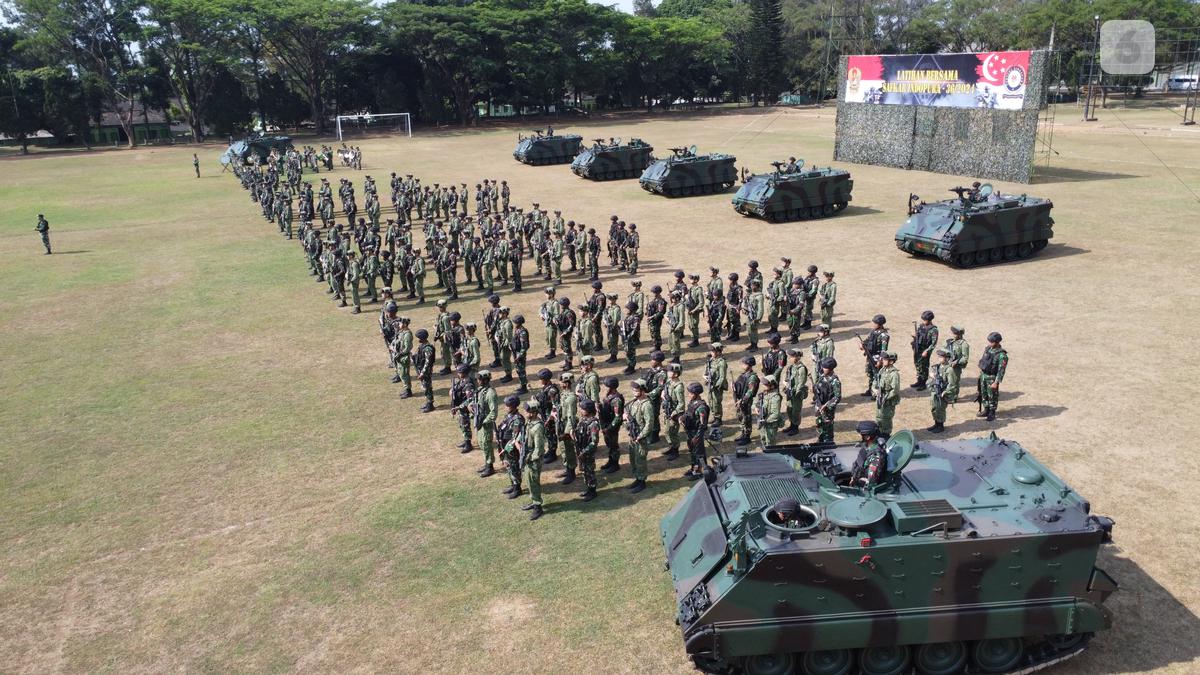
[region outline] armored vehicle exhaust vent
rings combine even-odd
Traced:
[[[941,524],[945,523],[946,529],[953,530],[960,529],[963,524],[963,514],[947,501],[943,499],[928,500],[897,502],[892,505],[892,515],[898,533],[905,534],[915,532],[936,526],[940,529]]]
[[[809,505],[810,501],[803,487],[796,481],[789,479],[754,479],[744,481],[743,486],[751,510],[774,504],[783,498],[794,498],[802,505]]]

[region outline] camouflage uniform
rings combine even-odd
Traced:
[[[828,325],[832,327],[834,310],[837,299],[837,284],[833,280],[834,274],[831,270],[824,273],[827,281],[819,287],[820,311],[821,323]]]
[[[993,333],[988,336],[989,345],[985,350],[979,362],[980,372],[978,384],[982,412],[980,414],[987,417],[988,421],[994,421],[999,398],[999,386],[1003,380],[1009,360],[1007,352],[1000,346],[1001,338],[1000,333]]]
[[[837,406],[840,402],[842,394],[840,380],[833,370],[836,366],[836,360],[831,357],[822,362],[822,373],[816,377],[813,391],[819,442],[834,442],[834,423]],[[823,370],[827,367],[831,370],[827,375]]]
[[[778,387],[778,382],[775,375],[766,375],[762,378],[767,390],[759,394],[758,407],[758,420],[761,440],[764,445],[775,445],[778,430],[782,422],[783,402]]]
[[[647,460],[648,447],[650,443],[654,404],[648,397],[641,395],[626,407],[626,425],[630,440],[630,460],[633,476],[635,480],[630,489],[639,492],[648,477]],[[639,380],[634,383],[635,388],[644,392],[646,384],[644,380]]]
[[[677,364],[671,364],[671,375],[663,389],[661,409],[663,416],[666,420],[668,449],[666,455],[670,460],[678,456],[680,443],[683,439],[681,435],[681,420],[686,403],[684,383],[678,378],[682,368]]]
[[[687,437],[687,442],[690,458],[690,469],[683,475],[690,479],[699,478],[707,460],[705,443],[708,432],[710,408],[701,397],[704,388],[698,383],[692,383],[686,388],[693,398],[686,404],[683,414],[683,424]]]
[[[705,370],[705,380],[708,390],[708,405],[712,418],[712,427],[720,427],[723,422],[723,397],[729,385],[728,380],[728,365],[722,354],[723,346],[720,342],[714,342],[711,346],[711,352],[707,360]]]
[[[586,502],[594,498],[597,485],[595,461],[595,456],[599,447],[601,431],[601,424],[594,414],[596,402],[592,401],[580,401],[580,407],[586,412],[577,422],[574,428],[573,438],[580,469],[584,478],[585,490],[581,495]]]
[[[886,352],[880,360],[886,362],[879,370],[876,383],[876,421],[882,434],[886,437],[891,436],[893,419],[895,414],[896,407],[900,399],[900,378],[899,371],[893,366],[896,356],[894,352]]]
[[[478,387],[476,398],[475,427],[480,446],[484,456],[484,465],[481,469],[481,474],[491,475],[495,458],[497,406],[497,392],[490,384],[490,373],[482,371],[477,375]]]
[[[934,317],[934,313],[928,310],[922,313],[922,324],[915,327],[912,344],[914,363],[916,374],[916,380],[912,386],[918,390],[925,390],[928,377],[931,357],[939,342],[939,334],[938,327],[931,323]]]
[[[742,364],[749,367],[735,380],[733,387],[738,421],[742,433],[735,442],[739,445],[748,445],[753,424],[753,407],[757,396],[759,385],[759,378],[752,368],[755,364],[754,358],[749,356],[742,359]]]
[[[620,450],[618,435],[624,421],[626,408],[624,396],[616,390],[617,384],[616,378],[611,378],[604,383],[608,389],[599,407],[599,418],[601,423],[604,440],[608,453],[608,460],[603,468],[608,472],[616,471],[619,466]]]
[[[578,398],[572,386],[573,382],[573,377],[571,373],[561,373],[560,378],[562,386],[554,407],[555,435],[562,447],[562,454],[565,470],[562,484],[568,484],[574,481],[577,464],[577,454],[574,441],[573,434],[578,415]]]
[[[450,389],[451,412],[456,418],[463,440],[459,447],[464,452],[470,452],[474,422],[471,411],[477,394],[475,385],[470,376],[470,370],[465,366],[460,366],[459,371],[460,377],[453,382]]]
[[[535,520],[540,516],[543,503],[541,487],[541,472],[543,461],[543,457],[547,447],[547,438],[545,422],[536,414],[531,414],[525,426],[523,447],[520,462],[524,464],[525,479],[529,489],[533,514],[530,520]],[[536,409],[536,407],[527,403],[527,409]]]
[[[503,493],[511,496],[520,494],[522,478],[520,469],[521,447],[524,442],[525,419],[516,408],[519,401],[516,396],[510,396],[505,399],[505,404],[509,407],[509,411],[496,429],[497,441],[506,465],[506,472],[510,482],[510,488]]]
[[[959,378],[953,366],[949,360],[951,354],[947,349],[941,348],[936,351],[941,360],[933,367],[933,383],[930,398],[931,413],[934,425],[927,430],[935,433],[944,430],[946,415],[947,404],[956,400],[959,388]]]
[[[789,425],[786,431],[787,435],[796,435],[800,427],[804,402],[808,396],[809,378],[808,368],[804,363],[802,357],[803,350],[799,348],[794,348],[790,350],[793,357],[784,370],[780,381],[782,392],[787,404],[787,414]]]

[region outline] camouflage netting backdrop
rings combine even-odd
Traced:
[[[1030,77],[1023,109],[1014,111],[902,105],[882,105],[843,102],[840,93],[845,91],[846,56],[841,58],[834,159],[848,162],[924,170],[975,178],[987,178],[1028,183],[1032,176],[1033,157],[1047,52],[1035,50],[1030,57]]]

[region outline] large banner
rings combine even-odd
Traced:
[[[1030,51],[999,52],[917,55],[875,55],[849,56],[844,97],[847,102],[1017,110],[1024,106],[1030,56]]]

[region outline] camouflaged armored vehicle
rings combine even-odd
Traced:
[[[653,147],[638,138],[634,138],[627,144],[622,144],[619,139],[609,139],[608,144],[602,139],[594,139],[594,144],[577,155],[571,165],[571,169],[577,176],[599,181],[638,177],[653,160]]]
[[[661,535],[678,604],[677,614],[685,649],[698,669],[707,673],[838,675],[849,673],[883,674],[1026,673],[1081,653],[1095,632],[1111,627],[1111,614],[1103,604],[1118,584],[1096,565],[1099,547],[1111,538],[1112,520],[1090,514],[1089,503],[1017,443],[996,438],[917,442],[910,431],[899,431],[885,445],[887,470],[873,487],[848,486],[858,451],[855,445],[787,444],[765,447],[763,454],[723,455],[661,522]],[[775,505],[788,498],[796,501],[794,515],[781,523]]]
[[[644,190],[672,197],[719,193],[734,185],[737,179],[736,156],[717,153],[698,156],[694,145],[689,148],[671,148],[672,156],[653,162],[640,176],[640,185]]]
[[[971,188],[955,187],[956,199],[927,203],[919,200],[918,195],[909,195],[908,221],[895,234],[897,248],[912,254],[931,256],[964,268],[1030,257],[1045,248],[1053,234],[1053,218],[1049,215],[1053,205],[1050,200],[1024,195],[1004,195],[994,191],[990,184],[980,185],[976,183]]]
[[[292,139],[288,136],[265,136],[261,137],[249,137],[232,143],[222,155],[219,161],[223,164],[228,164],[235,158],[248,161],[251,156],[257,155],[261,161],[265,161],[273,149],[283,153],[293,148]]]
[[[559,164],[571,162],[578,153],[582,142],[582,137],[578,135],[555,135],[553,128],[545,130],[534,130],[532,136],[519,135],[519,140],[513,155],[516,160],[526,164],[537,165]]]
[[[853,182],[848,171],[831,167],[821,169],[817,167],[805,168],[802,160],[792,165],[785,166],[784,162],[773,162],[774,172],[754,175],[747,177],[732,200],[735,210],[745,216],[756,216],[772,222],[779,222],[821,218],[830,216],[845,209],[850,201]]]

